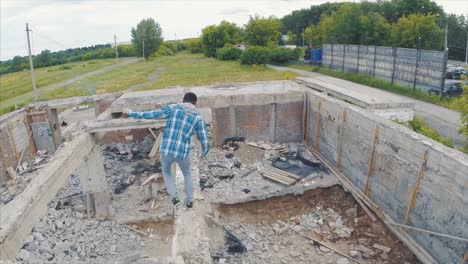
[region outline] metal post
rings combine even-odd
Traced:
[[[375,70],[376,60],[377,46],[374,46],[374,51],[373,66],[372,77],[375,77]]]
[[[346,48],[346,44],[344,44],[343,47],[343,53],[342,68],[342,72],[344,72],[345,64]]]
[[[28,23],[26,23],[27,42],[28,46],[29,59],[31,72],[32,81],[33,87],[34,97],[34,101],[37,101],[38,99],[38,91],[36,86],[35,71],[34,73],[33,61],[31,51],[31,47],[30,43],[29,32],[31,31],[29,28]]]
[[[395,73],[396,55],[396,49],[394,46],[392,49],[393,62],[392,71],[391,85],[395,84],[394,83]]]
[[[418,70],[419,63],[421,51],[420,45],[421,37],[418,37],[418,45],[416,61],[415,69],[414,73],[413,86],[413,92],[416,92],[416,85]]]
[[[442,77],[440,93],[440,101],[441,99],[442,101],[445,88],[445,77],[447,68],[448,54],[448,42],[447,38],[448,32],[448,24],[446,24],[445,35],[444,55],[443,64]]]
[[[360,55],[360,46],[362,45],[358,45],[358,50],[357,65],[357,73],[359,73],[359,69]]]
[[[334,49],[332,48],[334,48],[333,43],[330,38],[331,49],[330,68],[334,69],[333,68],[333,58],[334,54],[333,53]]]

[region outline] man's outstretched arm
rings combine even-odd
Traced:
[[[206,126],[203,120],[199,120],[196,125],[196,131],[197,135],[202,147],[202,152],[201,157],[205,157],[207,154],[210,148],[210,144],[207,131]]]
[[[127,115],[132,118],[139,119],[163,119],[167,117],[170,113],[171,111],[171,107],[167,106],[165,106],[165,107],[159,110],[150,111],[138,112],[127,110]]]

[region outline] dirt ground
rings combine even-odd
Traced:
[[[361,258],[362,263],[388,263],[392,264],[411,263],[420,263],[414,256],[384,225],[380,220],[373,222],[365,212],[358,205],[351,195],[343,190],[341,186],[336,186],[328,188],[321,188],[308,191],[303,194],[298,196],[290,195],[279,197],[275,197],[264,200],[247,202],[242,204],[224,205],[217,205],[216,209],[222,222],[231,223],[234,218],[238,223],[233,224],[233,231],[242,234],[242,226],[251,225],[259,227],[257,228],[270,227],[277,224],[279,220],[283,222],[292,222],[300,226],[300,222],[303,216],[316,211],[318,207],[324,209],[330,208],[336,213],[343,216],[343,222],[344,226],[354,229],[349,238],[345,238],[334,237],[333,234],[329,235],[330,226],[327,226],[326,216],[322,216],[325,220],[325,224],[320,229],[322,234],[326,234],[324,240],[332,245],[342,249],[351,248],[357,245],[362,245],[376,252],[379,251],[372,247],[375,243],[376,244],[391,248],[390,252],[366,256],[366,259]],[[318,235],[316,231],[315,232],[304,230],[304,234],[314,236]],[[355,215],[352,214],[353,210],[348,209],[356,208]],[[283,238],[272,238],[271,239],[279,240]]]

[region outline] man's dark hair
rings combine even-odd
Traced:
[[[184,95],[183,100],[184,103],[187,102],[191,103],[195,105],[197,101],[197,97],[196,94],[192,93],[193,92],[189,92]]]

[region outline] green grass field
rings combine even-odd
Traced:
[[[184,51],[173,56],[167,56],[145,61],[141,61],[117,68],[107,72],[80,80],[74,83],[57,89],[40,91],[40,100],[47,100],[88,95],[99,93],[107,93],[126,90],[131,87],[135,90],[148,90],[174,86],[196,86],[230,82],[243,82],[292,79],[298,75],[291,73],[274,71],[263,66],[255,66],[240,65],[239,61],[222,61],[211,58],[207,58],[200,54],[191,54]],[[8,74],[1,77],[1,87],[0,114],[11,111],[14,105],[22,106],[32,101],[31,89],[32,89],[29,72],[23,72]],[[41,87],[71,78],[82,73],[89,72],[113,63],[113,60],[94,60],[86,62],[67,64],[39,69],[37,73],[39,86]],[[23,94],[25,95],[18,100],[17,96],[14,101],[7,99]],[[63,69],[67,65],[72,69]]]
[[[94,76],[65,87],[71,94],[46,94],[46,98],[55,98],[86,94],[86,90],[93,89],[99,92],[114,92],[127,89],[131,86],[140,84],[143,87],[136,87],[135,90],[150,90],[173,86],[196,86],[230,82],[242,82],[291,79],[297,76],[291,73],[283,73],[268,69],[264,67],[240,65],[239,61],[222,61],[211,58],[207,58],[200,54],[190,54],[185,52],[181,52],[173,56],[165,56],[150,60],[135,63],[98,76]],[[151,81],[149,77],[151,75],[158,80]]]
[[[97,60],[82,62],[76,62],[36,69],[35,71],[37,86],[40,89],[49,85],[66,80],[78,75],[93,71],[111,64],[115,63],[115,60],[111,59],[106,59],[102,60]],[[0,103],[10,98],[24,94],[33,90],[30,71],[23,71],[4,75],[0,75]]]

